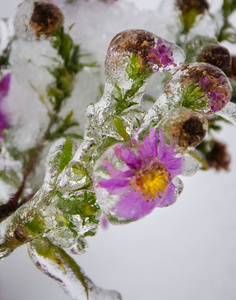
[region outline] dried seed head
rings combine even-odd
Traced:
[[[229,169],[231,158],[230,154],[228,153],[226,145],[220,142],[216,141],[214,141],[214,145],[211,151],[207,156],[207,161],[209,165],[211,168],[215,168],[218,171],[222,169],[226,170],[228,171]]]
[[[229,77],[233,79],[234,80],[236,80],[236,56],[232,56],[232,64],[231,71]]]
[[[160,126],[163,130],[166,138],[171,144],[175,144],[182,152],[187,150],[191,147],[195,147],[202,142],[207,132],[208,126],[208,122],[204,116],[190,109],[181,108],[174,111],[162,120]]]
[[[208,45],[208,46],[204,48],[199,57],[200,61],[208,63],[213,65],[219,68],[225,73],[227,74],[231,69],[232,58],[228,50],[228,49],[220,45]]]
[[[30,20],[29,24],[35,31],[35,35],[38,41],[40,39],[41,35],[48,37],[52,35],[55,29],[59,27],[61,25],[62,21],[62,15],[60,9],[56,6],[50,3],[45,3],[35,2],[34,5],[34,10]]]
[[[59,8],[55,5],[46,0],[26,0],[18,6],[14,24],[16,33],[19,37],[27,41],[43,40],[49,37],[53,34],[54,30],[62,25],[63,21],[63,16]]]
[[[185,14],[192,10],[198,11],[196,12],[199,14],[204,14],[206,10],[210,9],[209,8],[209,5],[207,1],[205,0],[176,0],[176,7],[177,7],[181,10],[183,14]]]

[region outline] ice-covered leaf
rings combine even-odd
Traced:
[[[85,275],[83,271],[69,255],[65,251],[60,248],[53,245],[46,239],[34,239],[29,245],[28,249],[31,259],[38,269],[48,276],[56,280],[63,290],[69,295],[71,299],[76,300],[121,300],[121,296],[118,292],[114,291],[104,290],[98,287]]]

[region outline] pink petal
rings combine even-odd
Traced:
[[[115,153],[117,157],[126,163],[129,168],[136,170],[140,168],[141,164],[141,159],[136,156],[134,152],[130,149],[115,148]]]
[[[117,194],[121,193],[124,188],[126,189],[129,183],[129,180],[121,178],[111,178],[111,179],[99,181],[98,183],[98,187],[99,186],[106,189],[110,194]]]
[[[141,218],[150,213],[155,207],[155,202],[147,202],[144,197],[140,191],[130,191],[130,192],[123,196],[122,200],[118,202],[115,208],[117,216],[123,218],[136,220]]]
[[[163,199],[158,206],[159,207],[164,207],[169,204],[173,204],[175,203],[175,199],[174,196],[176,188],[174,184],[172,183],[170,183],[163,198]]]

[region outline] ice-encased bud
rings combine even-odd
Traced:
[[[185,56],[183,50],[176,45],[169,42],[159,37],[148,31],[139,29],[129,29],[131,30],[126,30],[119,33],[113,38],[108,48],[105,64],[105,74],[113,84],[118,84],[121,88],[128,80],[133,79],[132,77],[145,75],[145,73],[162,72],[170,71],[174,69],[184,62]]]
[[[209,8],[209,5],[207,1],[205,0],[177,0],[175,1],[176,7],[177,7],[181,10],[183,14],[186,14],[192,12],[190,11],[195,11],[196,14],[204,14],[206,10],[210,9]]]
[[[228,75],[231,69],[232,65],[232,58],[230,53],[228,49],[219,44],[215,38],[198,35],[194,37],[185,44],[183,48],[186,54],[186,63],[203,62],[211,64],[219,68]]]
[[[193,27],[197,20],[198,15],[204,15],[209,8],[209,3],[205,0],[176,0],[175,3],[176,6],[179,11],[180,15],[179,15],[182,26],[181,30],[183,34],[187,34]]]
[[[205,62],[213,65],[221,69],[224,73],[228,73],[231,69],[232,59],[229,50],[221,45],[214,44],[210,44],[210,45],[205,46],[199,55],[198,60],[199,61]]]
[[[171,100],[172,94],[175,98],[179,98],[179,104],[187,108],[190,108],[201,113],[206,114],[211,114],[219,111],[223,109],[227,104],[230,100],[232,95],[232,88],[229,80],[222,70],[210,64],[206,63],[193,63],[183,66],[173,74],[167,83],[165,91]]]
[[[39,0],[41,1],[33,0],[26,0],[25,2],[21,3],[18,7],[16,15],[14,24],[15,28],[15,31],[18,36],[24,40],[29,41],[42,40],[47,38],[51,36],[55,30],[57,28],[61,26],[63,22],[63,16],[60,10],[57,6],[46,0]]]
[[[192,110],[192,109],[181,108],[172,111],[163,118],[159,125],[159,127],[163,130],[166,141],[177,146],[178,150],[182,152],[190,149],[188,148],[195,147],[202,142],[207,132],[208,126],[207,119],[199,113]]]

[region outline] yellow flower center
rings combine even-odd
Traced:
[[[146,200],[154,200],[156,196],[163,196],[170,182],[170,175],[163,165],[159,163],[156,163],[149,166],[144,169],[142,169],[136,174],[136,178],[134,180],[131,184],[135,185],[134,189],[137,190],[141,190],[142,194],[145,196]]]

